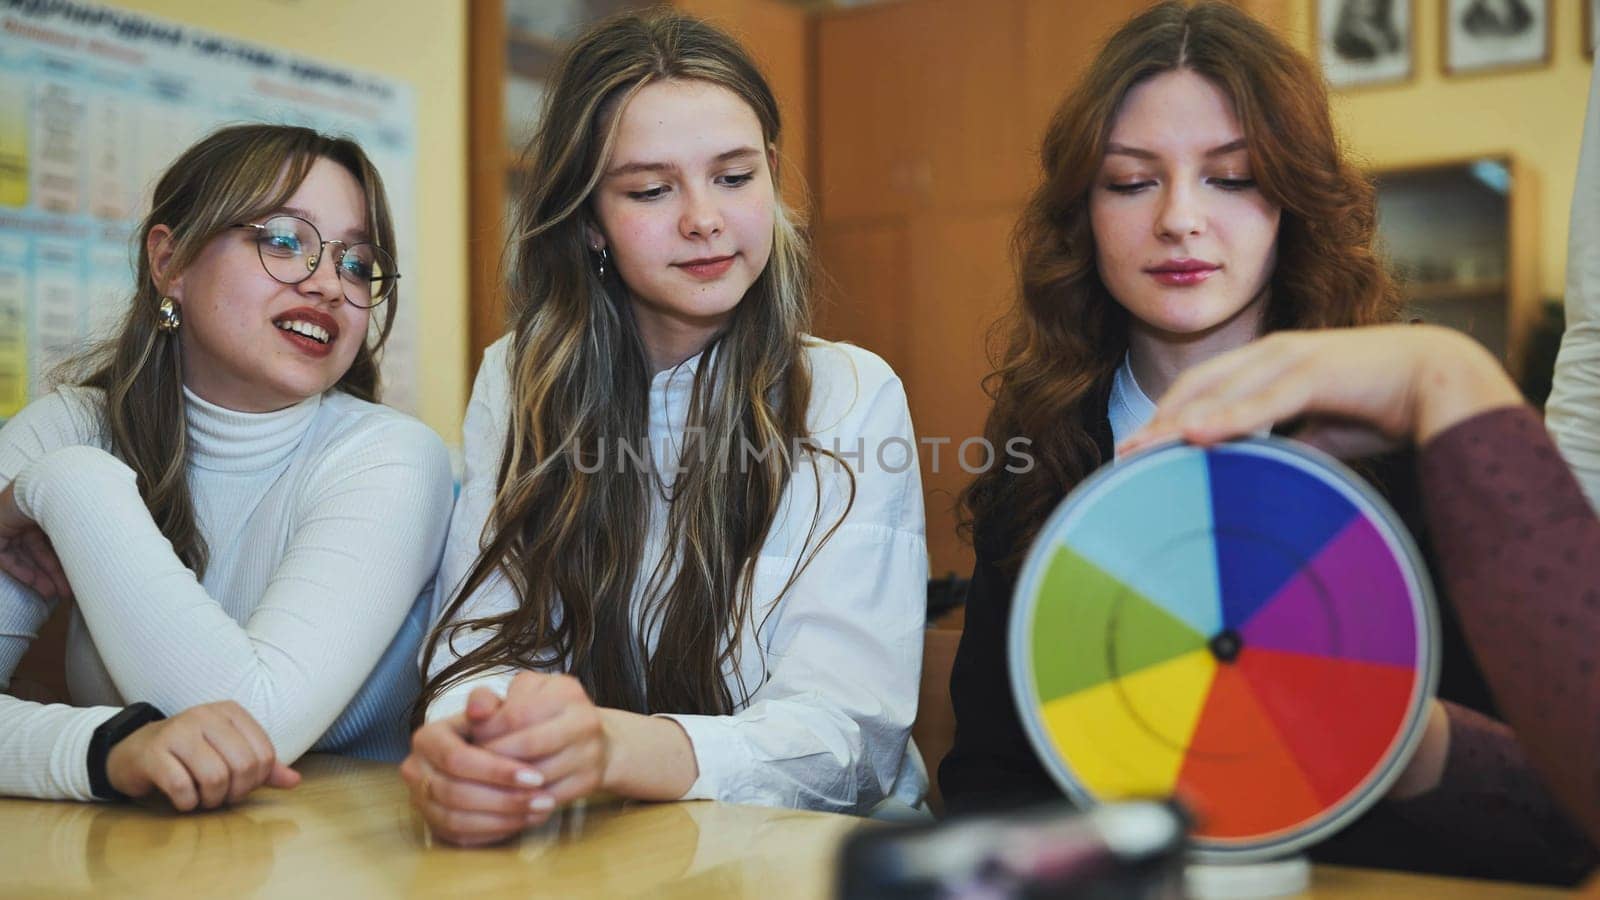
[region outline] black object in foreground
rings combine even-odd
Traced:
[[[863,898],[1063,898],[1137,900],[1181,897],[1187,816],[1173,802],[1137,801],[1105,804],[1086,811],[1057,803],[1007,815],[958,818],[935,824],[860,828],[847,840],[841,852],[838,896],[844,900]]]

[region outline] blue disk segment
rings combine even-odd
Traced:
[[[1142,465],[1128,477],[1115,480],[1104,495],[1085,505],[1082,515],[1071,526],[1061,541],[1114,577],[1208,638],[1221,630],[1222,615],[1216,566],[1217,556],[1212,546],[1211,495],[1204,451],[1192,448],[1169,453]]]
[[[1228,628],[1239,629],[1336,535],[1361,513],[1334,488],[1309,472],[1281,461],[1223,447],[1207,453],[1215,533],[1216,565],[1220,585],[1222,617]]]

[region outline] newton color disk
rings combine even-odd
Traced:
[[[1034,748],[1060,786],[1078,802],[1178,795],[1197,816],[1192,845],[1200,859],[1246,861],[1280,856],[1329,836],[1376,801],[1403,769],[1420,737],[1437,678],[1437,617],[1425,568],[1399,518],[1369,487],[1332,458],[1284,439],[1244,440],[1207,449],[1175,443],[1124,459],[1088,479],[1053,512],[1030,550],[1018,580],[1009,632],[1012,691]]]

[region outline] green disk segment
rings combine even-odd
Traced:
[[[1042,581],[1032,629],[1032,656],[1035,684],[1040,702],[1048,702],[1168,661],[1207,645],[1205,636],[1065,545],[1058,547]]]

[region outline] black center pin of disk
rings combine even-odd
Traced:
[[[1231,664],[1237,657],[1243,648],[1243,642],[1241,637],[1234,629],[1225,629],[1214,636],[1208,643],[1208,647],[1218,661]]]

